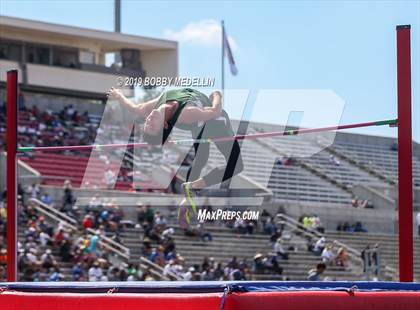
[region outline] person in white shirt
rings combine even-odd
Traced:
[[[51,242],[51,237],[46,233],[43,231],[41,231],[39,235],[39,238],[41,245],[45,247],[48,243],[50,240]]]
[[[416,220],[418,229],[418,235],[420,238],[420,212],[418,212],[416,216]]]
[[[103,276],[103,274],[102,270],[97,262],[96,261],[90,269],[89,269],[88,273],[89,277],[89,281],[92,282],[101,281]]]
[[[114,185],[114,183],[116,179],[114,172],[110,169],[109,169],[105,172],[104,176],[105,182],[108,189],[112,189]]]
[[[274,252],[283,259],[288,259],[288,253],[287,255],[286,251],[283,246],[283,240],[280,238],[278,238],[274,246]]]
[[[194,267],[190,267],[187,272],[183,274],[183,280],[186,281],[191,281],[193,277],[193,275],[195,271]]]
[[[333,252],[332,251],[332,247],[333,246],[329,245],[325,247],[321,254],[322,260],[325,264],[329,264],[333,261],[334,257],[335,257]]]
[[[318,254],[318,255],[321,254],[325,247],[326,243],[326,238],[324,237],[322,237],[315,243],[314,248],[314,252]]]

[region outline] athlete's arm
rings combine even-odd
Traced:
[[[220,91],[215,91],[209,96],[212,101],[212,107],[205,107],[203,108],[195,106],[186,106],[182,111],[178,119],[180,123],[188,124],[197,122],[202,121],[206,121],[218,118],[222,112],[222,97]]]
[[[148,116],[153,109],[157,103],[160,97],[160,96],[156,98],[140,104],[136,104],[132,101],[125,97],[120,90],[113,88],[111,88],[107,93],[107,97],[113,99],[117,100],[123,107],[128,108],[131,112],[136,113],[139,117],[144,117]]]

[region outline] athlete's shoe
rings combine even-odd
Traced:
[[[183,189],[187,199],[192,208],[193,213],[196,215],[197,213],[197,209],[196,204],[193,198],[197,196],[196,192],[197,191],[192,188],[192,182],[185,182],[181,185]]]

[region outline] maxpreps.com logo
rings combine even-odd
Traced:
[[[211,210],[202,209],[198,210],[197,219],[198,221],[202,221],[225,220],[235,220],[239,219],[248,220],[258,220],[259,216],[259,211],[250,211],[252,210],[242,211],[224,210],[220,209],[216,210]]]

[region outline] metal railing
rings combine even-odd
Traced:
[[[318,238],[325,237],[325,235],[314,229],[305,227],[303,224],[292,218],[282,213],[281,213],[276,216],[288,226],[296,229],[305,236],[313,237]],[[363,263],[363,259],[361,257],[361,252],[336,239],[333,239],[332,242],[334,245],[345,248],[347,250],[350,260],[362,270]],[[384,265],[384,271],[385,271],[384,275],[393,279],[397,278],[398,273],[396,269],[388,265]]]
[[[37,205],[36,209],[40,212],[58,222],[62,222],[64,225],[73,231],[78,231],[77,222],[76,220],[61,212],[52,207],[47,205],[39,200],[34,198],[29,199],[29,201],[34,203]],[[104,248],[115,254],[127,262],[130,258],[130,252],[128,248],[105,236],[99,235],[100,240],[99,244]],[[89,227],[87,230],[90,235],[94,235],[95,231]]]
[[[33,198],[28,200],[36,204],[36,209],[41,213],[57,222],[62,222],[66,227],[72,231],[78,231],[78,225],[76,220],[50,206],[49,206],[37,199]],[[126,262],[130,261],[130,250],[126,247],[110,238],[102,235],[99,236],[100,239],[99,244],[104,248],[115,254]],[[144,257],[140,257],[140,262],[145,267],[141,268],[150,272],[156,279],[163,280],[182,280],[182,278],[170,271],[165,275],[164,269],[160,266],[147,259]],[[88,227],[87,231],[90,235],[94,235],[96,231]]]

